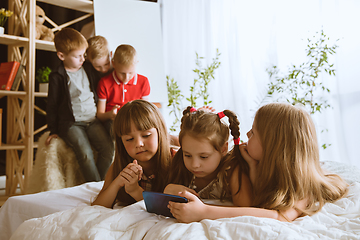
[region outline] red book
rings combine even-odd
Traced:
[[[13,62],[4,62],[0,64],[0,89],[3,90],[10,90],[12,86],[17,72],[20,65],[20,63],[16,61],[11,61]]]

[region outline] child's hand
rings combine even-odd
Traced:
[[[119,174],[116,179],[120,187],[124,187],[127,183],[136,181],[136,183],[140,180],[141,180],[142,175],[142,171],[143,171],[141,166],[137,164],[137,160],[134,160],[133,163],[129,163]]]
[[[46,140],[45,143],[46,147],[47,146],[50,144],[51,140],[51,139],[56,138],[58,138],[58,135],[56,134],[51,134],[53,135],[49,135]]]
[[[241,154],[245,160],[248,164],[250,169],[249,170],[250,180],[253,185],[255,184],[256,178],[257,167],[259,162],[251,157],[248,153],[247,148],[247,143],[243,143],[239,145],[239,147]]]
[[[208,112],[213,112],[211,113],[215,112],[215,108],[208,106],[205,106],[201,107],[197,110],[202,110]]]
[[[138,181],[140,181],[143,173],[142,167],[141,166],[137,164],[137,160],[134,160],[133,163],[128,164],[126,168],[123,169],[121,176],[125,179],[126,179],[125,186],[125,190],[128,194],[132,195],[131,192],[133,192],[141,188],[138,184]]]
[[[119,105],[116,105],[112,108],[111,113],[111,119],[114,120],[120,107]]]
[[[164,192],[164,193],[173,195],[177,195],[181,192],[187,191],[190,192],[198,197],[199,197],[198,193],[193,189],[191,189],[182,185],[176,184],[169,184],[165,187]]]
[[[191,193],[187,191],[186,191],[179,193],[179,196],[184,197],[188,199],[188,203],[178,203],[169,201],[168,207],[173,216],[180,222],[188,223],[192,222],[199,221],[205,218],[206,209],[206,205],[197,197]]]
[[[142,177],[143,171],[142,166],[138,164],[137,160],[133,160],[133,161],[132,165],[133,163],[138,169],[138,181],[140,181]]]
[[[258,161],[254,159],[248,154],[247,148],[247,144],[246,142],[241,144],[240,143],[239,147],[241,154],[246,161],[249,165],[250,169],[252,167],[256,168],[258,164]]]
[[[116,177],[114,181],[119,187],[120,188],[124,187],[126,182],[128,181],[121,175],[121,171],[117,177]]]
[[[143,169],[142,168],[137,162],[137,160],[132,161],[134,162],[128,164],[122,171],[122,176],[129,181],[134,178],[136,181],[136,182],[140,181],[143,173]]]

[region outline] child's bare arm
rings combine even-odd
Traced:
[[[282,211],[270,210],[262,208],[246,207],[232,207],[209,205],[205,204],[199,199],[194,195],[190,193],[185,191],[180,194],[180,196],[187,198],[189,202],[187,203],[181,203],[169,202],[168,206],[170,210],[173,215],[179,222],[183,222],[188,223],[193,222],[200,221],[204,219],[211,219],[213,220],[221,218],[228,218],[242,216],[250,216],[276,219],[282,221],[292,221],[299,217],[301,213],[293,208],[286,211]]]
[[[97,104],[97,111],[96,116],[99,120],[104,121],[108,119],[105,112],[106,108],[106,101],[99,100]]]
[[[113,163],[109,168],[107,173],[105,177],[105,181],[103,187],[95,200],[91,205],[100,205],[105,207],[112,208],[115,202],[115,201],[117,194],[121,187],[125,186],[125,180],[120,177],[115,178],[117,179],[112,180],[113,176]]]
[[[113,107],[111,111],[105,111],[106,109],[106,101],[98,101],[97,108],[97,112],[96,117],[101,121],[105,121],[109,119],[115,120],[114,119],[120,106],[117,105]]]
[[[112,180],[113,176],[113,164],[110,166],[105,178],[105,182],[103,188],[99,193],[96,199],[91,205],[100,205],[105,207],[112,208],[114,204],[119,190],[123,187],[125,187],[125,191],[130,195],[137,201],[142,200],[142,188],[138,184],[138,182],[141,178],[142,174],[142,170],[141,166],[137,164],[136,159],[134,162],[127,165],[119,174],[114,180]],[[141,191],[141,197],[139,200],[139,191]]]
[[[241,182],[240,191],[239,188],[239,167],[236,167],[231,176],[230,181],[230,186],[232,197],[232,199],[234,206],[245,207],[249,207],[253,205],[253,190],[251,182],[249,178],[246,174],[242,173],[241,176]]]

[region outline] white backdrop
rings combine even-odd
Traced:
[[[333,108],[325,111],[320,115],[313,115],[318,131],[319,144],[333,144],[325,150],[321,150],[321,159],[344,162],[355,165],[360,166],[358,152],[360,129],[359,125],[360,109],[360,78],[358,73],[360,50],[359,38],[360,34],[360,0],[256,0],[252,1],[240,0],[161,0],[163,36],[166,75],[174,78],[178,83],[184,95],[189,96],[188,92],[195,76],[192,70],[196,68],[195,61],[195,52],[207,59],[204,65],[210,64],[217,48],[221,53],[221,66],[216,72],[215,80],[210,87],[212,104],[217,110],[230,109],[235,111],[239,115],[241,123],[241,139],[247,140],[245,133],[251,128],[254,113],[259,106],[259,101],[265,94],[269,78],[265,70],[272,65],[277,65],[284,71],[292,64],[298,65],[305,60],[306,39],[312,37],[314,33],[323,29],[326,35],[334,40],[339,39],[337,52],[336,56],[328,60],[335,63],[336,77],[323,79],[331,90],[330,103]],[[172,120],[165,111],[167,125],[171,124]],[[324,129],[328,129],[327,133],[319,133]],[[185,100],[183,108],[188,104]]]
[[[151,2],[128,0],[94,0],[94,11],[95,31],[96,35],[102,35],[108,40],[110,49],[114,52],[117,47],[121,44],[131,44],[137,51],[139,62],[137,68],[137,72],[142,75],[148,77],[151,88],[149,99],[154,102],[161,102],[163,105],[167,103],[166,82],[163,58],[163,48],[161,31],[160,10],[159,5]]]
[[[247,141],[245,133],[251,128],[253,118],[260,101],[265,95],[269,78],[266,72],[267,68],[277,64],[283,72],[292,64],[298,65],[305,61],[306,40],[322,29],[333,40],[339,39],[337,53],[328,61],[335,63],[336,77],[324,77],[325,85],[331,89],[329,100],[332,107],[321,114],[313,115],[318,131],[319,144],[332,144],[325,150],[321,150],[321,160],[338,161],[360,166],[357,149],[359,144],[360,127],[358,123],[360,115],[360,78],[358,73],[360,50],[359,38],[360,34],[360,0],[354,0],[231,0],[159,0],[158,4],[133,0],[94,0],[95,14],[96,34],[105,36],[114,50],[120,43],[131,43],[138,51],[140,56],[139,73],[148,76],[152,87],[151,100],[164,103],[162,111],[169,127],[173,120],[169,115],[169,111],[166,107],[167,97],[165,81],[165,73],[176,80],[185,96],[189,96],[189,88],[196,76],[192,70],[196,68],[195,61],[195,52],[205,58],[203,65],[210,64],[218,48],[221,53],[220,59],[221,65],[215,74],[215,79],[210,86],[212,104],[217,110],[230,109],[237,113],[241,122],[241,139]],[[159,23],[160,14],[162,23],[162,38]],[[158,77],[151,77],[152,73],[158,73]],[[184,99],[183,107],[189,105]],[[160,4],[161,14],[157,12]],[[328,132],[320,133],[325,128]]]

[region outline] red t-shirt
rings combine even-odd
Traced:
[[[97,89],[97,93],[100,102],[106,100],[106,112],[111,110],[115,105],[119,105],[121,107],[128,102],[133,100],[146,98],[150,93],[150,85],[147,77],[139,74],[135,74],[135,76],[126,84],[120,81],[116,76],[115,71],[112,72],[112,73],[102,78],[99,83]]]

